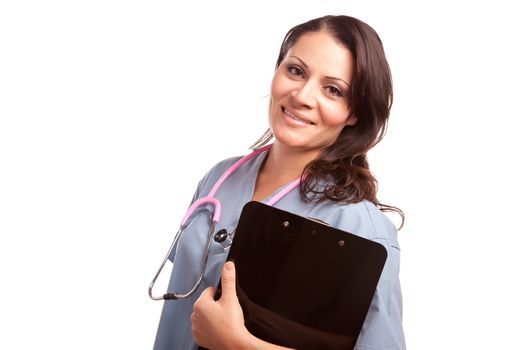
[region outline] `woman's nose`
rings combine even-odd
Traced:
[[[292,96],[297,105],[303,106],[309,108],[314,107],[316,99],[315,85],[313,81],[307,80],[308,81],[303,81],[301,85],[297,86],[292,92]]]

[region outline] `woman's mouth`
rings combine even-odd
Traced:
[[[314,125],[314,123],[306,119],[300,117],[294,114],[290,111],[287,109],[283,107],[281,107],[283,113],[289,122],[290,121],[292,124],[297,125]]]

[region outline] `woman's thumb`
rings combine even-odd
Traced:
[[[233,297],[237,298],[236,289],[236,282],[235,267],[233,261],[227,261],[224,265],[222,271],[221,282],[222,294],[221,299],[229,299]]]

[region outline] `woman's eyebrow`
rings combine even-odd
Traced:
[[[340,78],[328,76],[325,77],[325,78],[333,80],[337,80],[340,81],[345,84],[349,87],[350,87],[350,84],[349,84],[344,80]]]
[[[351,85],[344,80],[340,78],[329,76],[325,76],[325,78],[333,80],[337,80],[342,82],[348,86],[349,88],[350,86]],[[305,68],[309,68],[308,66],[303,60],[296,56],[292,55],[289,57],[293,57],[301,62],[301,64],[305,66]]]
[[[308,66],[303,60],[296,56],[292,55],[289,57],[293,57],[300,61],[307,69],[308,67]]]

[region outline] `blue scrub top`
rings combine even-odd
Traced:
[[[301,199],[299,188],[296,188],[275,204],[275,207],[306,217],[317,218],[337,228],[380,243],[387,249],[388,257],[361,332],[354,349],[363,350],[372,350],[405,349],[404,333],[402,327],[402,299],[399,278],[400,249],[397,239],[397,230],[390,220],[370,202],[364,201],[350,205],[327,201],[320,203],[306,202]],[[195,293],[188,298],[174,301],[165,300],[154,345],[155,350],[196,349],[191,330],[191,315],[194,303],[205,288],[217,285],[220,279],[221,270],[228,253],[221,244],[212,241],[203,281]],[[177,251],[172,253],[171,259],[175,258],[168,291],[184,292],[192,288],[198,277],[200,264],[211,222],[210,218],[211,206],[198,209],[183,232]],[[244,164],[225,181],[215,196],[222,204],[221,218],[216,227],[216,231],[224,228],[231,233],[236,227],[243,207],[253,196],[257,174],[269,151],[264,151]],[[207,195],[223,173],[241,158],[237,157],[222,161],[211,169],[199,183],[193,201]],[[278,193],[279,189],[268,198],[265,202]]]

